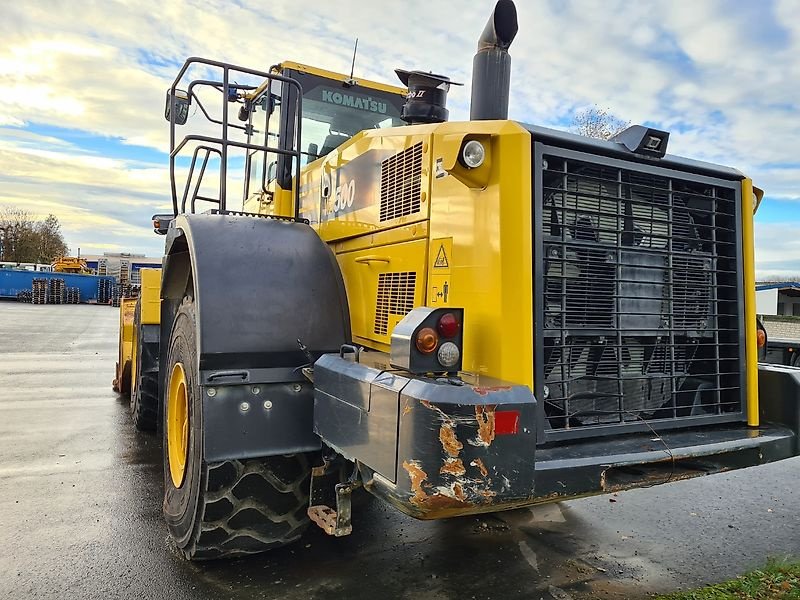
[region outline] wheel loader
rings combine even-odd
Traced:
[[[799,454],[800,380],[797,370],[759,365],[754,293],[753,212],[764,193],[735,168],[669,155],[669,132],[635,124],[609,140],[592,139],[508,119],[512,42],[519,28],[513,1],[499,0],[481,34],[474,59],[469,121],[448,121],[447,96],[455,81],[426,71],[398,70],[400,88],[287,61],[263,71],[201,58],[188,58],[167,93],[165,115],[170,125],[171,214],[154,216],[154,231],[166,236],[162,270],[144,271],[141,298],[124,313],[118,370],[138,428],[158,430],[163,440],[164,516],[173,542],[188,559],[211,559],[259,552],[291,543],[311,522],[333,536],[346,535],[359,525],[350,498],[359,487],[415,519],[437,519],[497,511],[668,482],[778,460]]]

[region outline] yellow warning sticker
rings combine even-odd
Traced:
[[[432,240],[431,248],[435,251],[432,269],[441,270],[445,269],[449,270],[452,251],[452,238],[443,238],[445,239]]]
[[[431,306],[446,306],[450,305],[451,285],[451,267],[453,263],[452,238],[431,239],[429,258],[429,269],[427,295],[427,303]]]

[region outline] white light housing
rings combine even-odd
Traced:
[[[462,163],[469,168],[476,168],[482,165],[485,159],[485,149],[482,143],[476,140],[470,140],[464,144],[461,154]]]
[[[439,348],[437,355],[437,359],[442,366],[448,368],[452,367],[458,364],[460,357],[460,352],[458,346],[452,342],[444,342]]]

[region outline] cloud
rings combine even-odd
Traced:
[[[168,128],[162,117],[165,91],[186,56],[200,55],[263,69],[285,58],[340,71],[349,70],[353,39],[359,37],[356,76],[394,82],[394,67],[420,68],[446,74],[467,85],[450,91],[451,119],[467,119],[472,55],[492,2],[392,3],[339,0],[335,6],[319,1],[272,2],[184,1],[95,2],[77,11],[73,3],[50,1],[9,3],[0,26],[0,152],[0,202],[22,202],[56,211],[80,243],[109,243],[112,235],[122,243],[157,252],[162,240],[151,236],[147,221],[154,207],[169,203],[166,157],[136,160],[137,147],[166,151]],[[670,152],[738,167],[750,176],[789,212],[798,210],[800,163],[795,154],[800,125],[796,86],[800,78],[800,5],[794,0],[766,0],[756,3],[722,0],[633,3],[626,0],[543,0],[539,2],[517,2],[521,29],[511,49],[513,60],[511,118],[563,128],[578,108],[596,103],[625,120],[651,124],[671,131]],[[31,126],[52,126],[74,130],[131,149],[124,159],[104,157],[90,145],[26,136]],[[760,235],[757,242],[763,257],[774,250],[774,242]],[[788,243],[782,252],[784,260],[800,261],[800,251]],[[94,229],[80,225],[91,218],[109,219]],[[777,264],[766,257],[758,268]]]

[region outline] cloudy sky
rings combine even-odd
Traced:
[[[167,125],[163,119],[164,91],[187,55],[200,55],[263,69],[285,59],[347,72],[354,37],[360,37],[356,76],[394,83],[394,67],[420,68],[446,74],[468,85],[450,92],[451,119],[464,119],[468,113],[470,67],[477,37],[493,4],[490,0],[385,2],[357,0],[184,1],[176,0],[27,1],[3,2],[0,36],[0,205],[15,205],[41,216],[51,212],[60,217],[68,244],[86,254],[123,250],[158,255],[163,245],[149,227],[149,215],[168,208]],[[767,194],[757,217],[757,258],[759,277],[800,274],[800,17],[800,0],[672,0],[668,2],[519,0],[520,32],[513,46],[511,119],[566,129],[576,111],[595,104],[622,118],[670,130],[670,152],[726,164],[746,171]]]

